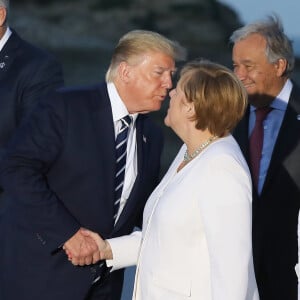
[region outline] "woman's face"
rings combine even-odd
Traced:
[[[179,84],[177,84],[176,88],[172,89],[169,93],[170,99],[169,106],[166,117],[165,117],[164,121],[165,125],[172,128],[175,132],[176,133],[178,133],[178,129],[182,128],[187,119],[187,112],[191,111],[192,103],[189,103],[186,98],[184,93],[181,88]]]

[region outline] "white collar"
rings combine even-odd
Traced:
[[[128,115],[132,116],[133,120],[133,122],[135,121],[138,115],[137,113],[135,114],[129,114],[129,113],[117,90],[114,84],[115,83],[110,82],[108,83],[107,84],[108,94],[110,99],[112,110],[113,120],[114,122],[118,121],[124,117]]]
[[[12,32],[8,26],[7,28],[4,35],[3,36],[0,40],[0,51],[1,51],[9,38],[12,33]]]

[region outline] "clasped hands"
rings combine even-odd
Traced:
[[[86,229],[80,228],[63,246],[64,251],[65,251],[69,261],[74,265],[79,266],[94,264],[100,260],[107,259],[112,259],[112,253],[111,248],[108,242],[104,240],[96,233]]]

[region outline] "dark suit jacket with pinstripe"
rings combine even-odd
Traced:
[[[261,300],[281,300],[286,299],[293,300],[297,300],[297,279],[294,267],[298,260],[297,235],[297,224],[300,199],[300,89],[294,84],[287,108],[274,148],[262,192],[259,197],[254,189],[253,192],[253,248],[255,272]],[[249,142],[248,138],[249,108],[247,113],[235,130],[234,135],[240,146],[248,162],[249,160]]]
[[[52,55],[32,45],[20,38],[18,34],[12,30],[12,34],[0,52],[0,160],[8,142],[16,129],[32,110],[38,100],[52,90],[59,87],[63,86],[62,66]]]
[[[147,115],[139,115],[136,122],[138,170],[136,180],[129,198],[116,225],[113,225],[113,202],[115,154],[114,127],[106,83],[98,86],[82,88],[67,88],[59,90],[40,103],[28,122],[18,130],[1,165],[1,184],[11,200],[7,202],[0,230],[5,231],[5,238],[1,242],[4,246],[0,253],[0,293],[0,299],[13,300],[17,299],[30,300],[39,299],[48,300],[83,299],[90,287],[94,277],[91,266],[75,267],[70,264],[63,250],[56,251],[66,241],[82,226],[99,233],[103,238],[113,237],[128,234],[140,222],[145,201],[158,182],[162,144],[162,132],[150,119]],[[116,289],[112,291],[116,296],[120,294],[122,280],[119,276]]]

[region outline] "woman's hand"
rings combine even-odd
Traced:
[[[68,257],[69,261],[71,261],[73,265],[81,265],[79,266],[89,265],[93,263],[100,260],[100,253],[98,247],[98,245],[95,240],[91,237],[87,235],[83,235],[80,228],[63,246],[65,252]]]
[[[112,259],[113,257],[112,251],[109,243],[105,240],[104,240],[96,233],[87,229],[83,229],[84,228],[80,229],[80,231],[83,236],[92,238],[96,243],[97,244],[100,255],[100,260]],[[95,263],[99,260],[99,256],[95,256],[95,262],[93,258],[93,263]]]

